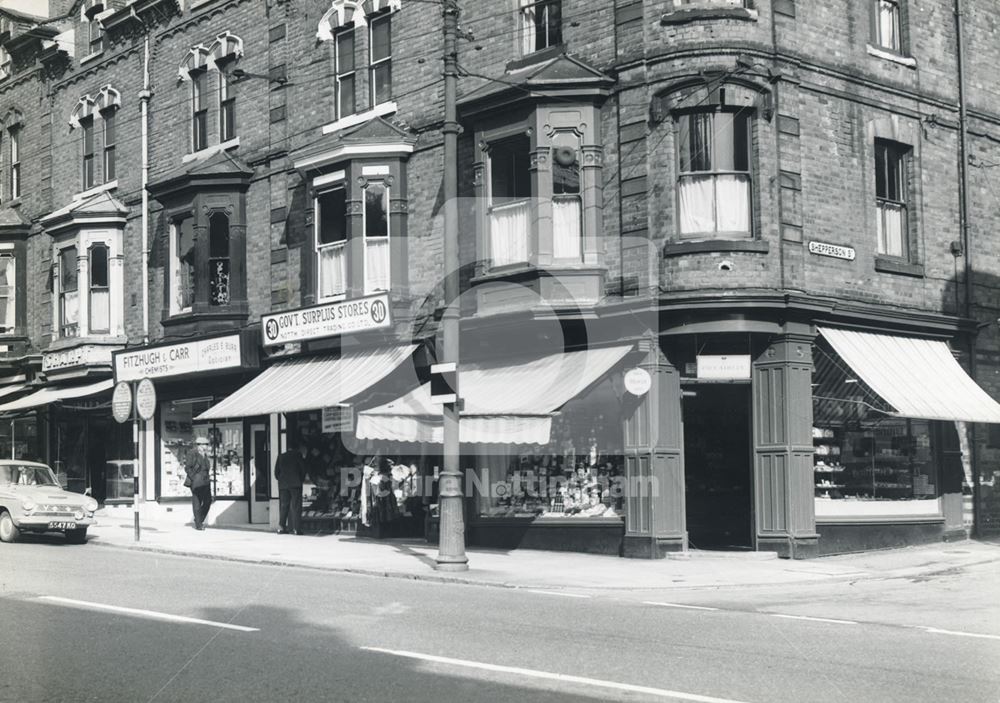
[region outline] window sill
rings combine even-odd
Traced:
[[[900,54],[896,52],[867,44],[867,53],[871,56],[876,57],[914,69],[918,66],[914,58]]]
[[[664,257],[676,256],[697,253],[721,252],[769,253],[769,245],[767,241],[747,239],[744,240],[713,240],[675,241],[665,244],[663,252]]]
[[[875,255],[875,270],[881,272],[908,276],[920,278],[925,277],[923,264],[913,263],[893,257]]]
[[[660,22],[661,26],[667,26],[683,24],[700,21],[715,20],[732,20],[754,22],[758,21],[758,12],[752,9],[733,7],[717,7],[705,6],[671,11],[662,15]]]
[[[510,61],[506,63],[505,70],[507,73],[514,72],[537,64],[556,57],[565,51],[565,46],[562,44],[558,44],[544,48]]]
[[[93,52],[83,57],[78,61],[81,66],[85,64],[93,61],[103,56],[104,50]]]
[[[115,180],[107,182],[98,186],[93,187],[84,191],[79,192],[72,196],[73,200],[82,200],[102,192],[116,190],[118,186],[118,182],[116,178]]]
[[[376,117],[383,117],[396,113],[398,108],[395,101],[390,101],[378,105],[362,113],[356,113],[322,126],[322,134],[328,134],[342,130],[368,121]]]
[[[19,208],[22,204],[21,197],[19,196],[11,200],[6,203],[6,207],[13,208]]]
[[[235,138],[219,144],[207,147],[198,151],[187,154],[182,157],[182,163],[187,163],[204,157],[209,156],[221,151],[226,151],[240,147],[240,137]]]

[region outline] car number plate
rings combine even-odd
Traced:
[[[54,521],[48,523],[48,529],[53,530],[74,529],[76,526],[76,524],[72,522],[62,522]]]

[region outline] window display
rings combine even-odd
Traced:
[[[212,466],[212,491],[215,498],[243,498],[246,494],[244,466],[243,423],[239,421],[217,423],[209,421],[197,422],[193,419],[207,409],[213,402],[209,399],[170,401],[161,403],[160,462],[160,497],[190,497],[190,490],[183,485],[186,475],[183,468],[184,458],[189,451],[194,451],[195,440],[204,437],[210,441],[209,460]]]
[[[624,474],[622,425],[618,401],[609,381],[604,381],[589,393],[571,401],[553,418],[549,443],[545,445],[508,445],[480,459],[477,497],[480,517],[615,518],[623,515],[624,492],[621,482]]]

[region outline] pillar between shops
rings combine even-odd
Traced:
[[[623,556],[631,558],[663,558],[667,552],[687,550],[681,406],[680,373],[666,359],[654,334],[650,334],[638,344],[645,357],[638,365],[649,373],[652,383],[649,391],[641,396],[633,396],[627,392],[623,403],[624,413],[626,497],[626,530],[623,545]]]
[[[802,558],[816,555],[818,543],[815,521],[812,426],[812,343],[815,336],[810,325],[803,323],[785,323],[782,334],[774,338],[761,356],[753,363],[754,475],[756,543],[758,551],[776,551],[781,557]]]

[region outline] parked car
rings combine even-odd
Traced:
[[[0,460],[0,542],[15,542],[25,532],[41,533],[50,532],[62,532],[69,543],[80,544],[85,542],[88,527],[96,522],[93,516],[98,507],[97,501],[90,497],[64,490],[59,484],[52,470],[45,464],[13,460]]]

